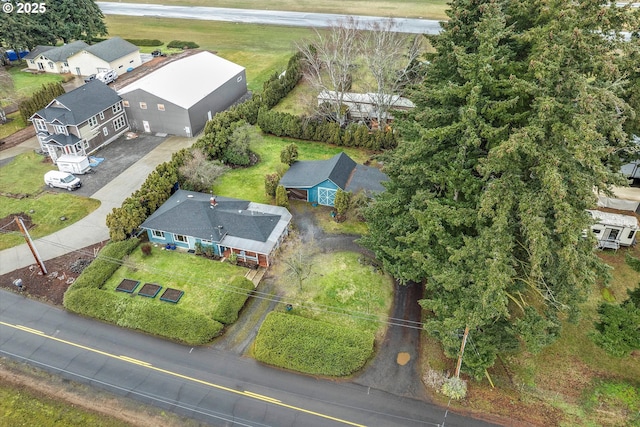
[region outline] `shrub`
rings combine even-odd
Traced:
[[[82,288],[90,288],[101,289],[104,284],[120,266],[123,258],[131,253],[140,242],[136,239],[131,239],[119,242],[112,242],[108,244],[99,252],[98,256],[89,266],[84,269],[82,273],[69,288],[67,292]]]
[[[467,383],[463,380],[458,377],[451,377],[446,380],[443,384],[441,390],[442,394],[455,400],[459,400],[466,397],[467,387]]]
[[[286,146],[282,149],[280,153],[280,157],[281,163],[283,163],[290,166],[297,160],[298,156],[298,147],[296,143],[291,143]]]
[[[212,318],[217,321],[224,324],[230,324],[234,322],[238,319],[238,314],[244,305],[254,288],[253,282],[245,277],[236,277],[229,285],[229,289],[225,291],[222,297],[217,302],[216,306],[211,315]]]
[[[348,210],[350,206],[351,192],[346,192],[339,187],[335,195],[334,206],[339,217],[341,217],[345,215]]]
[[[256,359],[265,363],[284,368],[315,375],[344,376],[351,374],[362,368],[373,352],[374,335],[360,330],[339,326],[294,315],[278,312],[271,312],[266,317],[257,335],[254,346],[254,355]]]
[[[634,270],[638,272],[640,272],[640,259],[632,256],[627,252],[626,254],[625,252],[625,262]]]
[[[276,205],[287,208],[289,207],[288,195],[286,190],[282,185],[278,185],[276,189],[276,199],[275,201]]]
[[[141,250],[143,254],[143,255],[147,256],[151,255],[152,251],[152,245],[149,243],[145,243],[141,245]]]
[[[114,292],[85,288],[66,292],[64,300],[64,305],[69,311],[95,318],[125,327],[139,330],[190,345],[199,345],[207,343],[220,334],[223,328],[222,324],[213,320],[202,314],[196,312],[183,309],[179,306],[171,304],[159,304],[152,300],[139,298],[135,299],[125,295],[119,295]]]
[[[20,114],[25,124],[31,116],[40,109],[44,108],[55,98],[65,93],[65,90],[60,82],[45,84],[27,100],[20,102],[19,107]]]
[[[127,41],[137,46],[151,46],[149,47],[158,46],[162,46],[163,42],[159,40],[155,39],[124,39]]]
[[[280,177],[278,173],[272,173],[270,174],[266,174],[265,177],[265,194],[266,194],[271,197],[275,197]]]
[[[169,48],[184,49],[194,49],[199,47],[199,45],[194,42],[189,41],[173,40],[167,44],[168,49]]]

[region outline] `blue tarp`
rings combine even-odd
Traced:
[[[90,156],[89,159],[89,164],[91,167],[95,167],[99,165],[100,163],[104,161],[104,158],[100,158],[92,156]]]

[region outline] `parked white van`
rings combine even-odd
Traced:
[[[56,187],[66,189],[70,191],[81,187],[81,180],[70,173],[59,171],[48,171],[44,176],[44,180],[45,184],[52,188]]]

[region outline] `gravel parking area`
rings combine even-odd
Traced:
[[[159,145],[168,138],[153,135],[139,134],[137,138],[127,140],[124,135],[103,148],[92,154],[92,156],[105,159],[99,165],[92,169],[92,173],[77,176],[82,180],[82,187],[74,192],[75,194],[89,197]],[[52,191],[64,192],[67,190],[55,188],[48,190]]]

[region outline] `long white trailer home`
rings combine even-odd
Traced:
[[[590,227],[598,241],[598,247],[601,248],[617,249],[621,246],[629,246],[635,244],[638,227],[638,219],[634,216],[604,212],[596,210],[587,210],[597,222]]]

